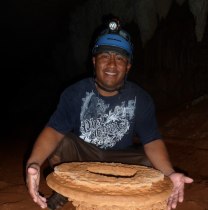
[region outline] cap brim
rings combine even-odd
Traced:
[[[128,57],[126,58],[130,58],[129,53],[127,53],[127,51],[123,49],[113,46],[107,46],[104,45],[100,46],[94,49],[93,55],[94,55],[105,52],[109,52],[110,51],[115,52],[122,55],[123,56]]]

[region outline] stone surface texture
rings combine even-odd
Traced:
[[[172,182],[160,172],[152,168],[136,165],[130,165],[118,163],[83,162],[73,162],[71,163],[64,163],[55,167],[54,172],[47,176],[47,183],[50,188],[69,198],[69,199],[78,210],[90,210],[94,209],[99,210],[165,210],[167,201],[172,189]]]

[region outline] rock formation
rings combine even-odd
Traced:
[[[64,163],[55,167],[54,172],[48,175],[47,180],[48,186],[57,192],[69,198],[69,199],[78,210],[90,210],[94,209],[99,210],[161,210],[166,209],[166,203],[172,189],[172,182],[160,172],[152,168],[141,166],[116,163],[85,162],[73,162],[71,163]]]

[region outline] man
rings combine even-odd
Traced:
[[[95,70],[95,78],[87,78],[74,84],[66,89],[61,96],[60,101],[57,108],[35,142],[31,155],[28,160],[26,169],[27,185],[30,194],[34,201],[42,208],[57,209],[66,203],[66,198],[55,192],[48,200],[39,194],[38,189],[40,178],[40,168],[44,161],[48,158],[52,167],[62,162],[79,161],[122,162],[121,163],[149,165],[146,155],[154,168],[159,170],[171,179],[174,185],[172,193],[167,203],[168,209],[176,208],[177,202],[182,202],[184,195],[184,187],[185,183],[190,183],[194,180],[179,173],[175,172],[169,160],[168,154],[157,127],[154,110],[154,104],[149,94],[137,85],[126,80],[127,75],[131,67],[133,48],[128,33],[122,30],[117,20],[113,20],[108,27],[97,39],[93,49],[93,56],[92,60]],[[132,139],[137,134],[143,146],[146,157],[141,149],[132,149]]]

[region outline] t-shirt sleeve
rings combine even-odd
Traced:
[[[154,103],[150,95],[146,93],[141,97],[140,97],[137,105],[135,131],[136,129],[136,134],[138,135],[140,140],[142,144],[146,144],[154,140],[162,138],[161,137],[161,135],[159,131],[155,113],[155,108]]]
[[[51,127],[58,131],[59,132],[65,134],[73,130],[73,125],[74,125],[72,113],[76,114],[75,113],[74,102],[74,98],[75,98],[71,92],[66,90],[61,94],[60,99],[58,105],[55,111],[50,118],[47,124],[47,126]]]

